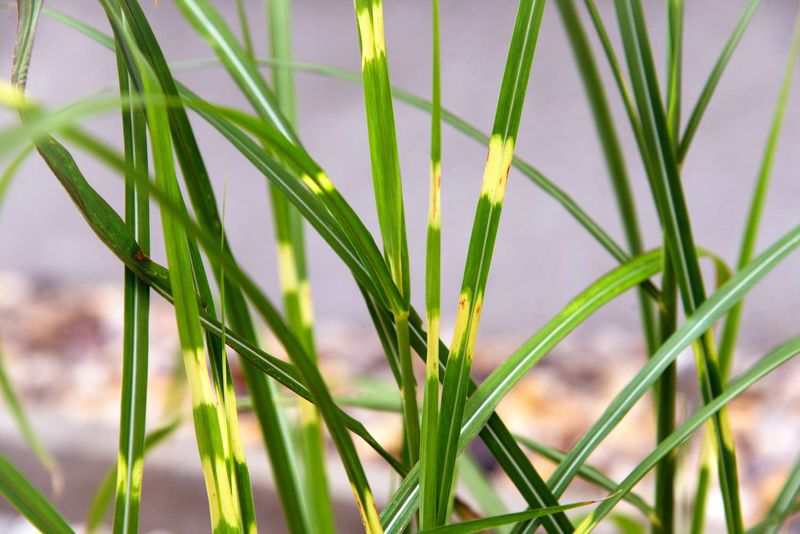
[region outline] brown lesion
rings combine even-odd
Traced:
[[[466,310],[467,304],[467,297],[466,295],[462,295],[459,300],[459,310]]]
[[[510,162],[505,168],[504,172],[501,176],[500,185],[504,185],[503,186],[507,183],[510,171],[511,166]]]
[[[133,254],[133,259],[139,262],[142,262],[149,261],[149,257],[145,254],[143,253],[141,249],[137,249]]]

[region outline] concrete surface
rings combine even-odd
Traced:
[[[698,244],[710,246],[732,263],[786,58],[796,1],[772,0],[763,3],[734,57],[699,132],[685,167],[684,180]],[[483,329],[524,338],[555,313],[572,296],[615,264],[557,204],[513,170],[485,304]],[[547,7],[516,150],[572,195],[614,235],[622,239],[609,184],[584,95],[555,7]],[[121,280],[120,266],[95,238],[42,162],[31,160],[11,188],[0,226],[0,267],[56,278]],[[490,128],[516,4],[466,0],[442,3],[444,105],[485,130]],[[372,229],[376,229],[362,97],[359,86],[300,73],[297,78],[300,134],[304,142]],[[277,282],[271,220],[264,180],[199,120],[194,123],[218,192],[228,183],[228,230],[236,252],[250,271],[276,296]],[[113,56],[85,38],[45,17],[42,21],[30,75],[30,93],[48,104],[63,104],[116,84]],[[444,319],[452,321],[486,149],[446,127],[443,151]],[[396,109],[408,221],[414,301],[422,305],[429,132],[428,116],[398,103]],[[351,2],[296,1],[294,17],[295,58],[358,70],[358,44]],[[386,26],[393,84],[421,94],[429,93],[429,2],[409,0],[385,4]],[[753,293],[744,316],[744,341],[761,349],[796,332],[796,307],[800,293],[795,279],[800,257],[786,262]],[[745,1],[710,0],[687,3],[685,101],[692,104],[737,17]],[[763,247],[797,222],[800,111],[793,92],[758,246]],[[350,277],[319,237],[309,237],[311,275],[319,321],[368,321]],[[170,61],[211,56],[210,48],[192,31],[170,1],[144,5]],[[616,113],[649,247],[658,244],[657,224],[646,183],[612,83],[608,91]],[[181,78],[209,100],[247,107],[221,68],[181,73]],[[587,329],[615,325],[625,329],[637,327],[634,298],[624,298],[588,323]],[[119,206],[122,194],[118,178],[82,157],[83,168],[90,181]],[[107,30],[97,2],[52,0],[47,5],[75,14]],[[14,14],[8,9],[0,11],[0,56],[8,69],[13,46]],[[647,1],[657,58],[663,57],[663,2]],[[248,2],[258,50],[266,50],[262,2]],[[118,143],[118,117],[114,114],[92,122],[92,130]],[[598,2],[615,39],[617,30],[610,2]],[[235,24],[233,2],[215,2]]]

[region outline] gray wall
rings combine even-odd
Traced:
[[[712,247],[732,263],[785,62],[797,1],[765,0],[729,67],[686,162],[683,178],[698,244]],[[513,170],[484,307],[483,331],[522,339],[554,314],[572,296],[615,264],[557,204]],[[582,88],[554,4],[546,11],[516,150],[571,194],[614,235],[622,238],[609,183]],[[0,268],[82,283],[121,279],[121,266],[94,237],[42,162],[32,158],[13,185],[0,220]],[[448,0],[442,1],[444,105],[485,130],[490,129],[516,3],[508,1]],[[304,142],[371,228],[376,228],[362,97],[358,86],[305,74],[298,74],[299,131]],[[264,179],[198,120],[194,121],[218,192],[227,182],[228,206],[227,225],[234,248],[247,268],[277,297],[273,233]],[[114,86],[116,78],[113,56],[90,41],[44,17],[34,52],[29,84],[30,94],[55,106]],[[446,127],[443,150],[444,319],[452,321],[473,212],[480,184],[486,149]],[[427,210],[429,117],[400,103],[396,109],[404,181],[415,303],[423,303],[425,221]],[[358,43],[351,1],[296,1],[294,15],[295,57],[299,59],[358,70]],[[429,2],[421,0],[386,1],[386,27],[393,84],[421,94],[429,93]],[[744,316],[745,342],[758,350],[797,332],[799,256],[781,265],[754,293]],[[695,99],[745,1],[706,0],[687,3],[684,92],[687,108]],[[798,222],[800,187],[797,174],[800,107],[793,91],[759,243],[763,247]],[[352,280],[319,237],[309,236],[311,274],[319,321],[368,321]],[[143,2],[170,61],[213,55],[168,0],[156,6]],[[658,245],[658,227],[638,157],[604,62],[600,61],[622,136],[648,246]],[[181,78],[209,100],[247,107],[220,68],[182,73]],[[636,336],[635,299],[627,296],[590,321],[581,333],[612,326]],[[86,177],[119,206],[122,193],[118,177],[81,157]],[[107,30],[98,2],[52,0],[47,5],[75,14]],[[14,13],[0,10],[0,56],[7,73],[13,48]],[[646,2],[658,59],[663,58],[663,1]],[[119,144],[118,117],[114,114],[92,121],[92,130]],[[251,20],[259,49],[266,50],[262,2],[251,1]],[[608,0],[602,0],[604,17],[616,40],[616,23]],[[233,1],[217,1],[233,23]],[[164,257],[158,238],[155,257]]]

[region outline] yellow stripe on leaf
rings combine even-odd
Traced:
[[[362,56],[362,62],[366,63],[372,60],[375,54],[375,49],[373,39],[372,17],[369,9],[365,8],[358,11],[357,17],[358,25],[361,38]]]
[[[508,138],[504,141],[502,136],[495,134],[490,139],[488,156],[484,174],[481,192],[481,196],[486,198],[494,205],[498,205],[502,204],[504,198],[510,166],[513,158],[514,142],[513,138]]]
[[[430,208],[429,221],[429,225],[436,230],[440,229],[440,200],[441,178],[441,162],[431,162],[430,202],[429,203]]]
[[[309,327],[313,325],[314,317],[310,285],[307,279],[299,282],[299,296],[300,314],[302,323],[305,327]]]
[[[284,293],[292,292],[296,293],[298,289],[298,274],[296,268],[296,264],[294,260],[294,251],[290,242],[281,242],[278,244],[279,266],[279,274],[281,287]]]

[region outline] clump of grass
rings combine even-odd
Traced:
[[[625,234],[624,247],[550,179],[514,153],[546,0],[520,0],[490,136],[442,107],[440,0],[432,0],[432,101],[392,88],[381,1],[355,0],[361,74],[291,61],[290,0],[267,1],[270,47],[266,60],[257,57],[245,2],[237,1],[240,39],[208,0],[178,0],[177,5],[250,104],[252,112],[210,103],[177,81],[178,67],[169,65],[143,11],[134,0],[102,0],[111,35],[32,0],[21,0],[12,80],[0,86],[0,102],[20,113],[21,122],[0,132],[0,155],[12,157],[0,181],[0,196],[33,145],[98,237],[125,266],[125,329],[118,460],[97,492],[89,516],[89,529],[98,527],[113,500],[115,532],[137,532],[146,452],[186,421],[193,420],[209,503],[210,525],[214,532],[254,532],[259,522],[237,420],[244,403],[233,388],[227,347],[239,354],[247,378],[248,402],[260,425],[287,525],[293,533],[337,531],[327,479],[323,428],[327,430],[348,476],[366,532],[472,532],[496,528],[505,531],[590,532],[627,500],[641,513],[632,524],[664,534],[688,529],[676,519],[677,452],[700,430],[708,426],[706,454],[699,468],[690,529],[702,532],[712,462],[716,461],[728,532],[744,533],[735,446],[726,412],[729,402],[800,352],[797,337],[782,343],[733,380],[729,378],[744,298],[756,284],[800,245],[800,226],[794,227],[756,256],[756,240],[800,44],[800,16],[789,50],[787,66],[756,181],[735,274],[713,252],[696,247],[681,178],[682,165],[723,74],[760,2],[751,0],[740,16],[682,130],[682,103],[683,0],[666,1],[667,59],[664,81],[658,78],[648,26],[639,0],[615,1],[622,50],[616,50],[594,1],[555,0],[586,92]],[[554,198],[620,264],[587,287],[477,385],[469,376],[506,189],[512,166]],[[574,328],[627,291],[638,291],[641,323],[649,358],[572,449],[563,453],[512,434],[494,410],[514,386]],[[317,363],[305,241],[306,224],[322,238],[354,275],[397,383],[399,403],[356,400],[356,406],[402,411],[403,449],[400,458],[385,449],[346,409],[355,403],[332,395]],[[299,69],[363,84],[379,236],[374,236],[302,142],[296,128],[293,72]],[[212,126],[268,181],[278,249],[282,312],[240,266],[226,236],[223,217],[188,116],[190,110]],[[465,264],[453,338],[449,346],[440,339],[441,183],[442,126],[445,122],[487,146],[488,154]],[[76,29],[117,55],[120,97],[86,99],[59,110],[46,109],[24,90],[38,19],[42,13]],[[425,326],[412,301],[402,177],[394,121],[394,99],[431,113],[430,187],[425,278]],[[174,304],[193,413],[146,433],[149,300],[153,292]],[[646,458],[619,483],[587,463],[590,455],[648,391],[655,395],[656,445]],[[46,532],[72,532],[62,516],[16,468],[0,456],[0,492],[38,528]],[[662,229],[659,249],[645,251],[628,168],[617,134],[623,127],[631,129]],[[126,181],[124,218],[85,179],[61,138],[116,170]],[[530,508],[507,514],[482,473],[463,453],[475,438],[481,439]],[[402,480],[380,512],[353,440],[353,433],[374,449]],[[676,357],[689,346],[695,351],[702,406],[682,422],[676,419]],[[755,532],[774,532],[796,511],[800,480],[796,466]],[[80,123],[90,115],[121,109],[123,153],[83,131]],[[0,366],[0,385],[25,437],[45,465],[55,465],[35,434]],[[168,264],[161,266],[149,256],[149,202],[159,206]],[[601,502],[565,503],[559,501],[577,476],[609,492]],[[267,325],[289,355],[288,363],[265,352],[256,334],[257,320]],[[474,488],[486,517],[475,517],[455,489],[460,477]],[[588,32],[594,32],[615,82],[610,89],[603,82]],[[291,422],[280,405],[277,383],[299,402],[299,422]],[[521,447],[529,448],[558,465],[545,481]],[[712,259],[723,283],[707,294],[700,258]],[[610,111],[608,90],[619,94],[627,121],[618,125]],[[634,491],[652,469],[657,474],[653,499]],[[421,415],[413,353],[425,361]],[[580,521],[564,512],[596,504]],[[297,426],[300,448],[290,446],[291,426]],[[265,64],[273,70],[271,85],[258,68]],[[722,320],[724,325],[718,340],[712,328]]]

